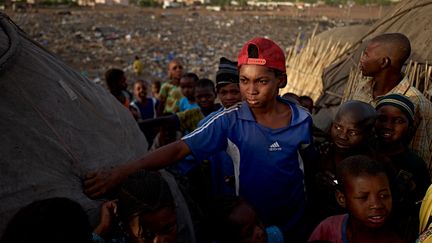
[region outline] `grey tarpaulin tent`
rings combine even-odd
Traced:
[[[127,109],[122,106],[115,98],[102,87],[87,80],[69,67],[55,56],[31,40],[4,15],[0,13],[0,118],[0,236],[6,224],[18,208],[35,200],[55,196],[67,197],[79,202],[91,215],[101,202],[91,200],[83,194],[82,181],[84,173],[100,168],[115,166],[143,155],[147,150],[147,142]]]

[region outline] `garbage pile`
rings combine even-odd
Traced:
[[[327,19],[308,20],[295,18],[269,12],[237,12],[231,11],[213,12],[202,10],[192,10],[184,9],[172,11],[131,7],[111,7],[113,8],[79,9],[70,9],[66,15],[63,11],[52,9],[45,9],[24,13],[10,13],[10,17],[27,33],[44,47],[58,55],[67,63],[95,82],[103,81],[104,72],[109,68],[116,67],[124,69],[129,76],[129,83],[139,77],[134,77],[131,66],[135,56],[139,56],[144,64],[144,75],[140,77],[150,81],[156,79],[165,80],[166,66],[169,61],[174,58],[180,59],[185,66],[186,71],[198,73],[199,77],[214,79],[218,61],[221,55],[235,60],[237,53],[243,44],[249,39],[256,36],[263,36],[271,38],[283,47],[287,48],[294,43],[299,32],[303,32],[306,39],[318,24],[318,33],[333,27],[338,23]]]

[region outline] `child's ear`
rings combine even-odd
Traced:
[[[387,56],[383,58],[382,61],[381,67],[384,68],[390,67],[391,63],[391,61],[390,57],[387,57]]]
[[[346,199],[344,194],[338,189],[337,189],[335,194],[336,198],[336,199],[338,203],[341,207],[346,208]]]
[[[284,73],[280,75],[279,80],[278,88],[280,89],[285,87],[287,84],[287,77],[286,73]]]

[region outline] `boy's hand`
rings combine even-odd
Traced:
[[[332,173],[328,171],[323,171],[325,172],[318,172],[316,175],[317,182],[323,186],[327,187],[328,188],[335,188],[336,184],[337,186],[336,176]]]
[[[122,171],[118,167],[113,169],[94,172],[87,174],[84,183],[84,192],[88,197],[92,198],[96,198],[101,196],[109,192],[123,181],[128,175],[123,175]]]
[[[231,176],[225,176],[224,178],[224,182],[230,186],[231,187],[235,188],[235,176],[233,175]]]
[[[114,201],[109,201],[104,203],[101,207],[100,214],[100,221],[99,225],[95,228],[94,233],[95,233],[100,236],[102,236],[106,234],[110,229],[112,225],[114,217],[116,217],[117,205],[117,200],[112,200]]]

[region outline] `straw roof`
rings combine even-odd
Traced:
[[[348,49],[370,28],[364,25],[354,25],[351,26],[336,28],[315,35],[316,28],[309,39],[303,40],[299,34],[294,45],[288,48],[287,55],[287,62],[286,62],[288,78],[287,86],[280,90],[280,94],[282,95],[288,92],[294,93],[298,95],[305,95],[310,96],[313,100],[317,100],[322,95],[323,83],[321,75],[325,67],[336,61]]]

